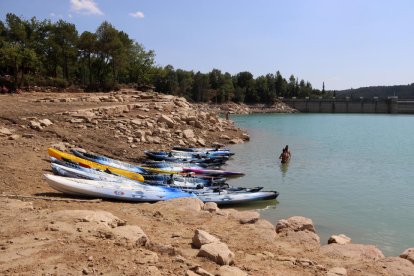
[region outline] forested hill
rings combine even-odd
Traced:
[[[352,89],[339,91],[335,91],[336,98],[346,98],[344,97],[359,98],[361,97],[368,98],[376,97],[381,98],[386,98],[390,96],[397,96],[401,99],[414,99],[414,82],[410,85],[406,85],[384,86],[380,86],[364,87],[356,89]]]

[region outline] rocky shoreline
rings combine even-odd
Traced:
[[[143,149],[167,149],[174,145],[191,146],[208,146],[247,142],[249,138],[246,132],[236,127],[232,121],[225,119],[225,114],[247,114],[257,112],[296,112],[280,103],[270,107],[229,104],[218,106],[190,104],[185,99],[167,95],[129,90],[122,90],[115,93],[28,93],[0,96],[0,138],[2,147],[0,163],[0,222],[2,226],[0,233],[0,273],[6,275],[14,274],[47,275],[106,275],[110,274],[143,275],[414,275],[414,248],[408,249],[398,257],[385,257],[381,251],[373,245],[353,244],[350,238],[343,235],[334,235],[327,241],[321,241],[311,220],[299,216],[273,222],[262,220],[258,212],[219,208],[214,204],[205,204],[197,199],[181,199],[151,204],[136,204],[71,198],[54,191],[42,180],[42,174],[50,170],[46,149],[51,146],[64,150],[71,148],[82,148],[128,161],[139,161],[143,156]]]

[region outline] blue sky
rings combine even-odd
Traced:
[[[324,81],[326,89],[338,89],[356,88],[364,86],[409,84],[414,82],[414,0],[284,0],[259,0],[255,1],[239,0],[140,0],[0,0],[0,19],[4,21],[6,13],[11,12],[28,19],[34,16],[39,19],[63,20],[76,24],[79,33],[86,30],[94,32],[103,21],[107,20],[117,28],[129,34],[131,38],[144,45],[146,49],[155,51],[157,64],[164,66],[170,64],[180,69],[208,72],[215,68],[234,74],[243,71],[250,71],[255,77],[269,73],[275,73],[278,69],[286,79],[292,74],[299,78],[311,82],[313,87],[321,89]]]

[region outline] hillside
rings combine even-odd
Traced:
[[[387,98],[391,96],[397,96],[401,99],[414,99],[414,83],[408,85],[383,86],[363,87],[355,89],[351,89],[339,91],[331,91],[336,94],[336,98],[343,98],[347,97],[358,98],[362,97],[367,98],[377,97],[380,98]]]

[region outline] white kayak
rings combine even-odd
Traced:
[[[153,202],[184,197],[195,197],[195,195],[178,189],[167,187],[144,185],[137,182],[134,183],[128,182],[119,183],[121,182],[102,181],[73,178],[59,176],[47,174],[45,174],[46,181],[54,189],[67,194],[85,196],[99,198],[108,198],[126,201],[143,202]]]

